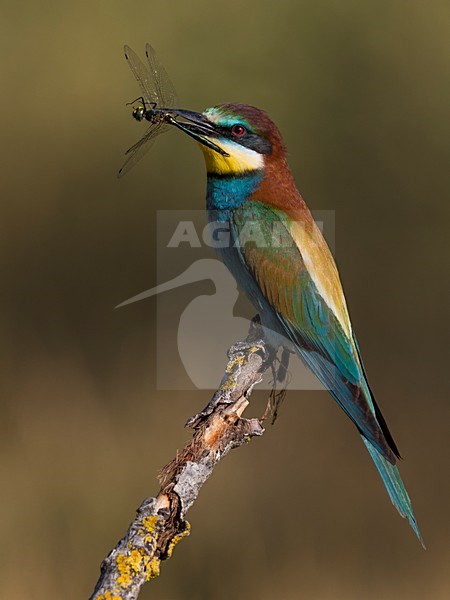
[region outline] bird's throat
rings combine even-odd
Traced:
[[[264,159],[263,155],[251,149],[241,145],[233,141],[222,138],[212,138],[210,139],[205,136],[206,139],[212,142],[222,150],[226,154],[221,154],[213,149],[203,144],[199,144],[204,156],[207,172],[213,174],[230,176],[257,170],[264,168]]]
[[[241,205],[248,200],[251,196],[259,187],[264,177],[264,172],[262,169],[241,173],[238,175],[219,175],[208,172],[207,183],[207,210],[213,210],[218,212],[218,220],[221,220],[219,215],[223,215],[223,220],[227,220],[226,212]]]

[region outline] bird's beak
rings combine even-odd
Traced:
[[[210,140],[211,137],[218,137],[218,132],[214,124],[209,121],[203,114],[192,111],[180,109],[170,109],[168,120],[170,123],[177,127],[202,144],[224,156],[230,156],[219,146]],[[179,118],[185,119],[179,122]]]

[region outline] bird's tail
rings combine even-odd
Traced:
[[[398,468],[385,459],[374,447],[370,442],[363,437],[362,438],[381,477],[392,502],[402,517],[407,519],[422,545],[425,549],[425,546],[416,521],[410,499],[402,481]]]

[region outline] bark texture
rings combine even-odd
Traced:
[[[161,562],[171,557],[175,546],[184,537],[189,535],[190,525],[185,518],[187,512],[196,500],[200,490],[219,462],[230,450],[245,444],[254,436],[261,436],[264,432],[261,419],[244,419],[241,415],[249,403],[248,399],[255,385],[261,381],[263,374],[273,363],[274,357],[265,341],[263,331],[256,317],[252,323],[247,339],[232,346],[228,353],[228,363],[221,383],[207,407],[188,421],[186,425],[194,430],[193,437],[168,465],[163,468],[160,474],[161,489],[156,497],[149,497],[143,501],[125,535],[102,562],[100,576],[90,600],[133,600],[137,598],[144,583],[159,575]]]

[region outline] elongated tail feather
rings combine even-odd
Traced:
[[[386,460],[374,447],[371,443],[362,436],[362,438],[381,477],[392,502],[402,517],[407,519],[422,545],[425,549],[424,543],[416,522],[411,502],[403,483],[397,467]]]

